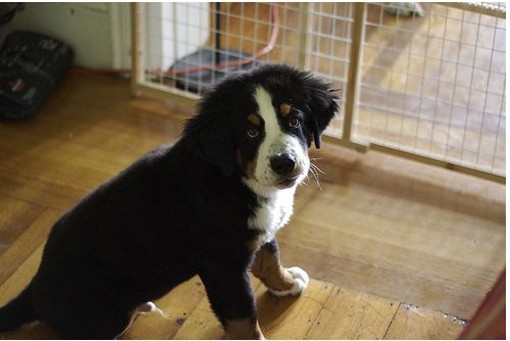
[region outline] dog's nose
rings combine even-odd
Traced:
[[[295,156],[288,153],[280,153],[270,158],[270,163],[271,167],[276,174],[285,176],[293,172],[296,166],[296,161]]]

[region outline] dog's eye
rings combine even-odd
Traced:
[[[299,128],[301,126],[301,122],[300,122],[299,118],[295,117],[291,117],[288,122],[289,126],[293,128]]]
[[[260,133],[259,129],[255,128],[249,128],[247,131],[247,136],[252,139],[257,137],[261,134]]]

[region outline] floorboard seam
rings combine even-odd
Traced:
[[[327,303],[334,293],[335,292],[335,288],[333,287],[328,296],[321,305],[319,310],[316,315],[305,334],[304,333],[303,339],[307,339],[310,332],[315,325],[315,324],[322,312],[325,308],[326,303]]]
[[[400,302],[397,309],[396,308],[395,312],[392,317],[391,320],[388,325],[382,338],[384,340],[386,339],[390,329],[391,329],[391,327],[396,318],[396,316],[402,304],[402,302]]]

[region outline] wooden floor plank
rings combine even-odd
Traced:
[[[397,312],[385,336],[385,339],[410,339],[415,340],[456,339],[460,334],[464,326],[464,321],[451,316],[429,310],[406,303],[401,303]]]
[[[383,339],[390,324],[398,308],[398,302],[343,288],[335,287],[334,292],[324,305],[312,328],[306,336],[307,339],[328,339],[332,338],[345,339]]]
[[[322,169],[321,180],[347,186],[352,185],[359,186],[368,190],[384,192],[391,196],[414,203],[419,203],[473,216],[503,224],[506,220],[506,187],[500,184],[475,178],[471,176],[458,173],[379,152],[371,151],[361,153],[342,147],[330,144],[325,148],[310,151],[311,155],[315,159],[314,163]]]
[[[45,158],[60,162],[73,162],[81,166],[98,168],[98,167],[109,172],[116,172],[125,167],[134,160],[129,159],[127,164],[123,162],[120,158],[111,159],[111,152],[119,152],[128,146],[129,142],[133,143],[133,137],[125,134],[116,135],[115,139],[108,138],[106,132],[103,132],[102,138],[95,136],[92,138],[87,134],[86,139],[96,141],[94,146],[77,143],[76,138],[73,136],[65,140],[46,136],[38,136],[32,133],[26,132],[21,132],[9,131],[0,136],[0,144],[10,151],[18,155],[22,153],[28,156],[33,156],[44,155]],[[122,141],[117,150],[106,149],[102,146],[107,140]],[[14,137],[16,134],[22,143],[8,144]],[[80,154],[80,158],[75,157]]]
[[[94,188],[112,176],[112,174],[99,168],[85,167],[75,164],[71,158],[66,162],[52,160],[42,156],[37,156],[25,154],[19,154],[3,146],[0,146],[0,153],[7,156],[0,165],[0,170],[11,172],[17,172],[24,176],[39,179],[48,182],[54,182],[59,185],[82,190],[89,190]]]
[[[204,299],[205,295],[205,291],[202,283],[198,277],[194,277],[175,288],[168,294],[162,298],[154,302],[164,315],[157,313],[152,313],[138,316],[134,323],[122,337],[122,339],[173,339],[181,327],[192,314],[195,309]]]
[[[6,250],[42,213],[44,211],[44,207],[37,204],[33,204],[6,196],[0,196],[0,206],[4,212],[0,216],[0,254]]]
[[[417,286],[394,287],[395,291],[390,297],[397,298],[407,294],[411,302],[434,309],[469,317],[477,307],[472,298],[474,290],[483,293],[476,297],[477,302],[491,286],[504,265],[505,244],[504,231],[500,223],[398,198],[392,195],[362,187],[355,191],[353,183],[346,186],[327,183],[319,199],[310,201],[305,208],[296,214],[290,224],[280,232],[279,240],[288,245],[295,245],[323,255],[337,257],[370,267],[382,274],[381,270],[386,269],[398,276],[409,277]],[[366,284],[370,286],[369,292],[383,296],[388,295],[388,291],[383,289],[380,281],[369,281],[367,276]],[[462,299],[452,301],[446,292],[456,292]],[[468,266],[472,271],[465,273]],[[479,255],[474,260],[472,254]]]
[[[45,243],[40,243],[36,250],[27,258],[7,280],[5,280],[1,286],[0,295],[0,306],[5,304],[15,297],[28,285],[35,274],[37,270],[41,260],[44,244]]]
[[[47,207],[60,211],[68,208],[75,204],[88,190],[81,190],[58,184],[51,180],[47,181],[29,176],[23,175],[15,170],[6,171],[0,169],[0,187],[2,190],[2,195],[34,205],[41,205],[42,203]]]
[[[334,288],[334,286],[328,283],[317,281],[312,279],[307,288],[300,296],[294,297],[276,297],[270,294],[264,285],[260,285],[256,291],[257,303],[260,325],[264,335],[270,339],[303,339],[307,334]]]
[[[216,340],[220,339],[224,339],[224,332],[220,323],[215,317],[213,312],[206,297],[203,297],[200,302],[183,324],[174,337],[174,339],[179,340],[202,339]]]
[[[47,225],[47,220],[51,220],[54,216],[54,212],[48,210],[44,218],[39,222],[40,226],[33,226],[34,238],[31,240],[32,233],[28,233],[22,237],[19,243],[13,246],[12,253],[4,253],[0,258],[0,265],[6,265],[5,263],[9,261],[13,261],[14,265],[19,265],[13,273],[0,286],[0,306],[2,306],[18,295],[30,282],[37,270],[40,263],[45,243],[40,241],[33,252],[24,261],[19,264],[23,257],[24,253],[29,252],[33,246],[32,244],[37,243],[37,235],[41,233]],[[57,339],[58,335],[43,323],[35,322],[22,326],[20,329],[7,332],[0,333],[0,339],[19,339],[23,340],[32,339]],[[8,273],[12,266],[6,266],[4,271]]]
[[[469,311],[475,309],[484,298],[484,294],[477,290],[468,290],[464,287],[460,290],[454,285],[439,286],[433,278],[418,278],[412,273],[406,272],[393,268],[383,268],[374,263],[368,263],[345,256],[333,256],[287,243],[280,243],[282,256],[285,263],[294,264],[300,264],[314,278],[333,283],[345,288],[370,294],[399,300],[423,302],[423,306],[439,307],[438,311],[450,313],[454,311],[468,311],[463,316],[470,316]]]
[[[49,209],[47,209],[39,215],[39,216],[10,246],[7,250],[0,255],[0,288],[3,288],[3,283],[7,281],[22,265],[25,260],[33,256],[32,254],[46,239],[51,228],[59,216],[59,212]]]

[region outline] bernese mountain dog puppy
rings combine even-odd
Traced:
[[[307,151],[313,143],[320,148],[320,136],[338,109],[337,98],[330,86],[311,74],[283,65],[265,65],[254,70],[228,77],[202,97],[197,114],[186,125],[181,138],[175,144],[162,146],[148,153],[114,178],[103,184],[83,199],[56,222],[48,238],[39,269],[30,283],[20,294],[0,310],[0,331],[14,329],[29,321],[42,320],[66,339],[116,338],[126,330],[136,312],[154,306],[146,303],[161,297],[179,284],[198,274],[205,287],[212,309],[223,326],[227,337],[235,339],[263,339],[258,322],[254,296],[248,274],[249,270],[263,282],[271,293],[279,296],[300,294],[308,285],[308,274],[298,267],[285,268],[281,265],[275,235],[289,220],[293,210],[293,198],[297,187],[308,175],[310,164]]]

